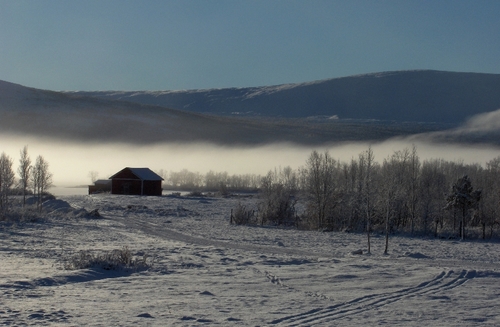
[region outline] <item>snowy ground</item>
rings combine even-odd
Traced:
[[[382,325],[415,326],[500,326],[500,244],[496,242],[475,242],[397,237],[390,238],[390,254],[383,256],[384,237],[374,235],[371,255],[352,255],[353,250],[366,250],[365,236],[356,234],[311,232],[263,227],[233,226],[228,223],[230,212],[240,201],[250,207],[256,203],[254,199],[143,197],[104,195],[87,196],[62,196],[73,208],[98,209],[103,219],[81,218],[65,210],[55,208],[48,221],[18,225],[0,225],[0,325],[127,326],[338,326],[375,326]],[[80,250],[102,251],[120,249],[126,246],[139,258],[148,253],[154,260],[153,267],[138,272],[94,270],[63,270],[63,262]]]

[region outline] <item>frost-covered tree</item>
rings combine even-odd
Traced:
[[[216,191],[217,190],[222,192],[223,194],[227,192],[227,189],[230,183],[230,179],[228,173],[226,172],[215,172],[211,170],[209,172],[205,174],[204,179],[205,188],[208,190],[212,191]]]
[[[379,221],[384,221],[385,239],[385,248],[384,253],[387,254],[388,248],[389,235],[392,230],[400,229],[407,230],[409,227],[412,233],[414,229],[414,218],[416,214],[418,199],[418,179],[420,166],[418,157],[415,146],[412,151],[407,148],[395,152],[390,156],[384,160],[378,174],[377,195],[377,207],[379,210]]]
[[[336,160],[333,159],[328,152],[320,153],[313,151],[307,161],[306,166],[302,171],[307,202],[307,215],[311,222],[318,228],[333,228],[333,211],[340,201],[341,197],[341,193],[337,185],[339,166]]]
[[[420,200],[419,192],[419,188],[421,173],[421,165],[416,146],[413,144],[412,150],[410,154],[409,160],[408,197],[410,216],[411,232],[413,234],[415,230],[415,226],[418,214],[417,212]]]
[[[20,153],[20,157],[18,170],[19,178],[20,176],[19,184],[22,191],[23,199],[23,207],[26,202],[26,194],[27,194],[30,182],[30,178],[31,160],[28,153],[28,146],[24,146]]]
[[[500,157],[497,157],[486,163],[486,168],[483,172],[481,178],[482,180],[481,185],[482,189],[481,200],[478,208],[480,221],[483,231],[483,239],[486,239],[486,227],[490,227],[490,238],[493,234],[493,230],[494,226],[499,224],[496,218],[500,216]]]
[[[287,222],[294,221],[295,215],[295,206],[297,202],[298,181],[297,174],[291,167],[288,166],[283,169],[277,169],[269,171],[267,175],[262,178],[261,189],[262,200],[259,205],[259,210],[261,222],[263,224],[270,222],[277,225],[281,225]]]
[[[8,209],[8,199],[10,191],[14,183],[15,178],[15,174],[12,168],[13,162],[11,158],[3,152],[0,156],[0,209],[3,215]]]
[[[371,251],[371,244],[370,240],[371,224],[374,213],[374,186],[375,164],[373,151],[371,145],[367,150],[363,152],[359,155],[360,167],[363,171],[363,179],[362,196],[363,206],[366,216],[366,221],[367,243],[368,250],[367,251],[370,255]]]
[[[49,165],[47,161],[43,157],[39,155],[36,159],[35,165],[33,167],[31,171],[32,186],[34,190],[34,194],[37,198],[37,207],[41,212],[42,208],[42,202],[43,196],[52,185],[52,174],[49,170]]]
[[[392,157],[385,159],[381,168],[381,178],[382,182],[379,189],[379,193],[380,207],[383,208],[385,237],[385,245],[384,254],[388,254],[388,246],[390,227],[393,215],[397,210],[399,206],[398,206],[404,197],[404,193],[403,189],[404,183],[402,179],[402,169],[404,166],[404,161],[407,157],[401,157],[397,151]],[[402,162],[398,161],[402,158]]]
[[[434,225],[434,235],[437,237],[438,227],[443,224],[443,212],[445,205],[445,199],[443,199],[443,195],[447,192],[448,185],[446,176],[443,171],[442,166],[442,160],[431,160],[429,161],[425,161],[422,165],[419,183],[419,189],[418,194],[421,208],[419,228],[425,234],[430,230],[432,222]]]
[[[95,183],[97,181],[99,174],[97,171],[91,170],[93,171],[89,171],[88,175],[89,179],[90,177],[91,183]]]
[[[461,211],[462,217],[460,232],[461,239],[465,239],[465,233],[466,217],[469,211],[477,206],[481,198],[481,190],[474,190],[472,186],[471,182],[468,176],[464,175],[455,182],[452,187],[452,191],[446,198],[447,204],[446,208],[450,209],[455,208]]]
[[[191,172],[186,169],[184,169],[179,172],[170,172],[169,180],[172,187],[177,188],[177,187],[185,189],[197,190],[201,187],[203,183],[203,179],[202,175],[198,172]]]
[[[336,210],[339,215],[340,228],[345,231],[355,231],[364,230],[365,215],[362,209],[361,192],[362,194],[362,179],[360,166],[358,161],[353,157],[349,163],[341,163],[340,169],[339,188],[343,191],[342,201],[342,205],[338,206]]]

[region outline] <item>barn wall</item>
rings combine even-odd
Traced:
[[[112,181],[112,188],[111,193],[114,194],[137,195],[141,195],[141,181],[137,179],[133,180],[124,180],[113,178]]]
[[[161,181],[144,181],[144,195],[161,196],[162,194],[162,190]]]

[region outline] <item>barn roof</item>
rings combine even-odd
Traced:
[[[163,180],[163,178],[148,168],[135,168],[127,167],[110,177],[111,180],[113,178],[124,170],[128,169],[129,170],[136,176],[140,179],[142,180],[155,181]]]
[[[111,183],[112,182],[108,179],[109,180],[102,179],[98,179],[100,180],[96,180],[94,183],[94,185],[107,185]]]

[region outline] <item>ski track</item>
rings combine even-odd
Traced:
[[[444,271],[434,278],[417,286],[408,288],[393,292],[387,293],[367,295],[344,303],[313,310],[303,313],[289,316],[274,320],[269,323],[273,325],[300,326],[309,326],[319,324],[330,323],[347,316],[363,313],[367,311],[375,309],[409,297],[419,296],[438,293],[455,288],[474,278],[477,274],[475,270],[468,271],[463,269],[459,274],[451,270],[447,272]]]

